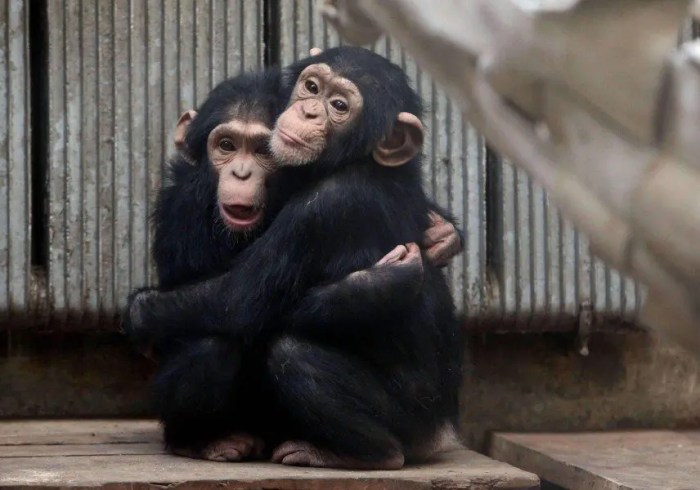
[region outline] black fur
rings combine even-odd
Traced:
[[[159,202],[156,241],[168,248],[166,236],[175,237],[175,250],[155,249],[165,289],[226,269],[226,273],[203,282],[142,298],[135,318],[131,318],[126,330],[140,343],[172,346],[173,339],[182,340],[182,347],[173,350],[154,384],[169,445],[199,446],[235,431],[255,432],[274,445],[284,439],[304,439],[341,455],[372,462],[401,453],[417,459],[440,428],[456,416],[461,347],[450,295],[442,273],[425,259],[423,282],[413,295],[403,291],[387,301],[374,289],[363,289],[357,301],[348,301],[349,286],[338,286],[349,273],[368,268],[399,243],[420,242],[428,223],[429,202],[421,187],[419,158],[395,169],[380,166],[371,158],[371,149],[389,132],[399,111],[421,115],[420,99],[408,85],[404,72],[379,56],[359,48],[336,48],[295,64],[285,71],[280,93],[284,101],[300,72],[309,64],[323,62],[358,85],[365,101],[360,123],[348,136],[334,138],[316,163],[298,168],[283,168],[270,180],[280,208],[264,234],[251,243],[233,242],[218,233],[208,189],[205,166],[192,171],[175,161],[175,182],[199,182],[188,196],[201,196],[201,220],[191,232],[172,222],[180,208],[191,225],[188,204],[177,205],[183,193],[171,196],[165,190]],[[220,115],[202,120],[202,130],[187,133],[195,153],[202,160],[202,143]],[[211,106],[226,105],[218,100]]]
[[[280,109],[280,70],[272,69],[262,72],[244,74],[223,82],[213,89],[208,98],[198,110],[198,116],[191,122],[186,135],[186,145],[189,154],[176,156],[169,166],[165,185],[159,193],[153,218],[155,231],[153,254],[157,268],[160,288],[168,290],[210,276],[218,274],[227,269],[232,258],[255,238],[255,234],[244,236],[231,234],[222,222],[217,206],[217,188],[218,178],[208,160],[206,148],[209,133],[218,125],[229,120],[234,113],[241,118],[253,116],[271,126],[274,118]]]

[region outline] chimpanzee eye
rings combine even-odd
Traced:
[[[256,147],[255,153],[262,156],[269,156],[270,154],[270,150],[268,145],[264,145],[257,148]]]
[[[220,140],[218,145],[221,150],[225,152],[232,152],[236,150],[236,148],[234,144],[230,139],[225,138]]]
[[[348,107],[347,103],[340,99],[336,99],[331,102],[331,104],[337,111],[342,113],[347,112],[348,108]]]
[[[313,94],[318,94],[319,90],[318,86],[315,82],[311,80],[306,80],[305,85],[306,90],[307,90]]]

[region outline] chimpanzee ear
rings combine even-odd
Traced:
[[[312,47],[309,51],[309,56],[316,56],[322,53],[323,51],[323,50],[317,47]]]
[[[373,156],[376,162],[382,165],[392,167],[403,165],[411,160],[420,152],[424,138],[424,129],[422,124],[418,117],[408,112],[402,112],[398,114],[397,119],[390,135],[379,143],[377,147],[373,152]]]
[[[185,140],[187,130],[189,126],[192,121],[197,116],[197,112],[193,110],[189,110],[184,112],[183,112],[178,121],[175,129],[174,138],[174,143],[177,150],[187,152]]]

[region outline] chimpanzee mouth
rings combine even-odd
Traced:
[[[220,204],[220,211],[222,218],[227,226],[235,231],[250,228],[259,222],[263,214],[263,206],[235,204]]]
[[[309,150],[313,150],[308,143],[304,141],[299,137],[278,127],[277,126],[277,130],[279,134],[280,138],[285,144],[295,146],[301,147]]]

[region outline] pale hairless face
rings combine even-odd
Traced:
[[[271,147],[275,156],[286,164],[299,165],[315,161],[325,148],[330,137],[334,134],[342,133],[350,129],[359,118],[363,105],[363,99],[357,86],[351,81],[336,74],[327,64],[321,63],[307,66],[299,76],[286,111],[278,119],[271,140]]]
[[[252,229],[260,223],[264,213],[266,197],[265,179],[272,169],[272,162],[269,149],[270,128],[261,122],[234,120],[218,126],[210,133],[207,144],[208,156],[219,176],[218,183],[218,200],[221,216],[225,224],[233,231],[242,231]]]

